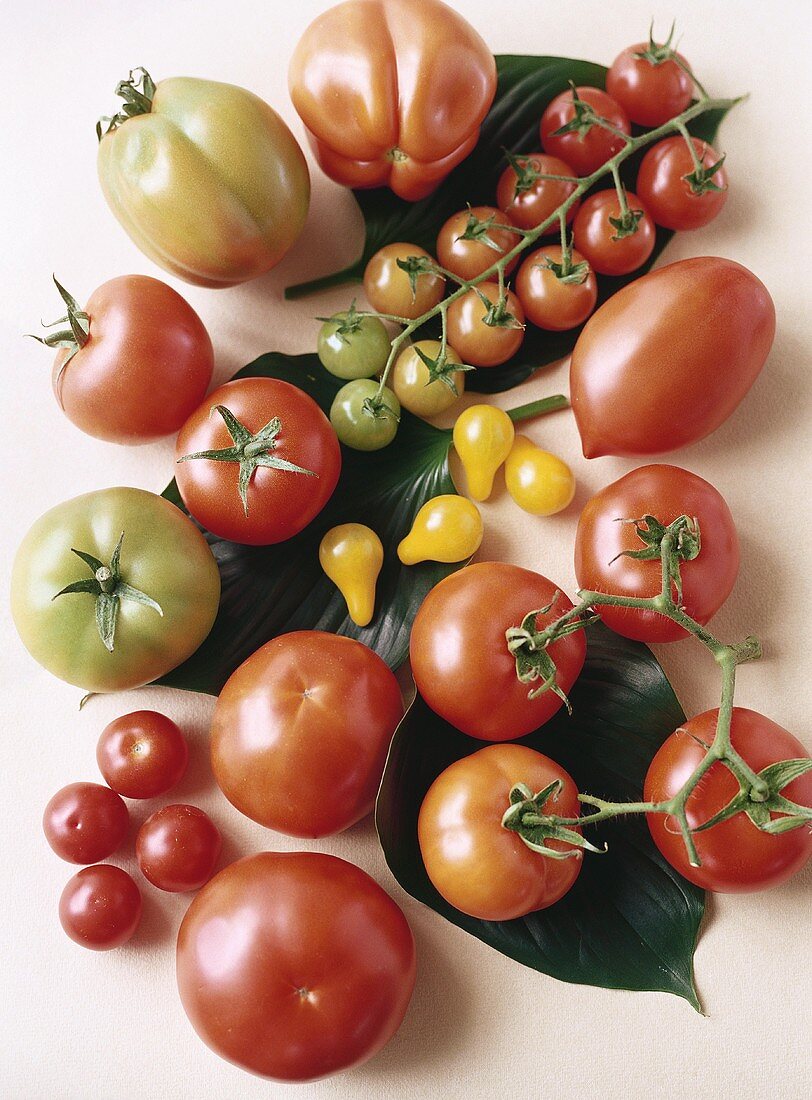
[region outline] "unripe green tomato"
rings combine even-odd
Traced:
[[[324,368],[336,377],[348,380],[370,378],[384,369],[390,350],[390,338],[384,325],[378,317],[350,315],[346,310],[326,320],[319,331],[317,353]],[[351,330],[341,332],[342,328]]]
[[[421,340],[401,352],[394,364],[391,376],[393,389],[402,406],[420,417],[435,417],[455,404],[464,390],[464,371],[455,371],[447,376],[453,383],[454,389],[441,379],[430,380],[429,369],[418,354],[418,349],[430,359],[436,360],[442,348],[441,341]],[[460,356],[448,345],[446,351],[447,362],[453,364],[461,363]]]
[[[380,385],[372,379],[358,379],[349,382],[337,392],[330,411],[330,420],[341,443],[356,450],[373,451],[384,448],[391,443],[396,434],[401,412],[400,404],[393,391],[384,385],[380,398],[384,415],[374,416],[365,411],[364,405],[367,400],[377,400]]]

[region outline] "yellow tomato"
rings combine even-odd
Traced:
[[[536,446],[525,436],[517,435],[505,464],[505,481],[509,494],[522,509],[532,514],[542,516],[555,514],[566,508],[572,500],[575,492],[575,480],[569,466],[556,456]]]
[[[374,612],[376,582],[382,566],[384,554],[382,543],[376,533],[367,526],[357,523],[347,523],[332,528],[324,535],[319,548],[319,560],[324,572],[336,585],[347,603],[349,616],[356,625],[363,627],[371,622]]]
[[[494,406],[478,404],[465,409],[457,419],[453,431],[453,442],[465,472],[470,496],[479,501],[487,500],[492,491],[494,476],[509,454],[514,440],[514,426],[507,413]]]
[[[424,504],[415,517],[411,530],[398,546],[398,557],[404,565],[411,565],[428,560],[449,563],[465,560],[474,554],[482,542],[483,526],[481,515],[476,505],[465,497],[449,494],[433,498]]]
[[[392,369],[390,384],[403,407],[418,416],[433,417],[450,408],[464,391],[464,372],[450,369],[454,364],[460,364],[461,360],[452,347],[446,345],[445,366],[440,366],[440,377],[431,380],[429,368],[421,357],[420,352],[436,364],[439,360],[442,347],[441,341],[421,340],[401,352]]]

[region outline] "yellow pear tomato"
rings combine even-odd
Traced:
[[[543,516],[552,515],[565,509],[572,501],[575,491],[575,480],[569,466],[555,455],[538,447],[526,436],[517,435],[505,464],[505,481],[509,494],[522,509],[534,515]]]
[[[403,564],[410,565],[429,560],[450,563],[465,560],[473,555],[481,544],[483,535],[483,522],[478,508],[469,499],[453,494],[432,498],[423,505],[415,517],[411,530],[398,546],[398,557]]]
[[[464,410],[457,419],[453,431],[453,442],[464,469],[470,496],[479,501],[487,500],[491,493],[496,472],[505,461],[512,447],[515,433],[513,423],[507,413],[497,407],[478,403]]]
[[[453,368],[462,361],[453,348],[447,345],[442,355],[442,342],[434,340],[419,340],[401,352],[394,364],[391,375],[391,386],[403,407],[420,417],[434,417],[450,408],[464,391],[464,372]]]
[[[349,616],[356,625],[363,627],[371,622],[374,612],[376,583],[383,563],[384,553],[381,541],[375,532],[368,527],[358,523],[347,523],[332,528],[324,535],[319,548],[319,558],[321,566],[325,573],[336,585],[347,603]]]

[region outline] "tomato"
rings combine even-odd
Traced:
[[[102,732],[97,747],[96,757],[99,768],[105,780],[112,789],[127,798],[148,799],[165,793],[178,783],[185,773],[188,761],[188,746],[178,726],[166,716],[157,712],[143,710],[126,714],[110,722]]]
[[[439,232],[436,245],[437,259],[442,266],[464,280],[470,280],[476,278],[490,268],[519,242],[519,235],[499,227],[509,224],[510,218],[500,210],[489,206],[478,206],[468,208],[453,215],[444,223]],[[518,261],[517,256],[504,267],[506,275],[512,271]]]
[[[510,803],[510,790],[521,781],[535,793],[558,780],[564,785],[556,800],[549,798],[544,805],[545,812],[565,817],[578,817],[580,810],[575,784],[567,772],[552,760],[524,745],[491,745],[451,764],[432,784],[421,805],[418,821],[419,844],[426,871],[436,889],[452,906],[469,915],[488,921],[512,920],[556,903],[573,886],[582,866],[581,854],[565,859],[550,858],[529,848],[516,833],[502,826],[502,818]],[[560,840],[549,840],[550,848],[564,852],[569,846]]]
[[[402,407],[421,417],[434,417],[452,407],[464,391],[464,372],[452,369],[455,364],[461,363],[460,357],[452,347],[447,345],[442,358],[442,342],[433,340],[420,340],[404,349],[394,363],[390,377],[391,386]],[[433,379],[423,356],[430,360],[434,365],[432,369],[435,374]]]
[[[606,76],[606,90],[624,109],[631,121],[647,128],[658,127],[681,113],[690,105],[693,92],[693,79],[687,71],[687,63],[683,57],[671,50],[669,42],[659,47],[653,40],[626,48],[616,57]],[[677,64],[676,57],[684,68]]]
[[[517,739],[545,724],[563,703],[551,689],[529,699],[529,693],[540,684],[521,682],[505,637],[507,629],[520,626],[533,610],[550,609],[536,617],[535,624],[539,631],[573,606],[557,586],[541,575],[508,563],[489,562],[470,565],[445,578],[428,593],[415,618],[410,645],[412,672],[419,692],[434,711],[466,734],[491,742]],[[585,659],[585,642],[581,630],[556,641],[547,651],[557,667],[557,686],[566,694],[578,677]]]
[[[117,850],[126,836],[129,826],[129,812],[121,797],[107,786],[86,782],[77,782],[62,788],[48,802],[43,815],[43,828],[49,844],[55,853],[66,861],[79,864],[92,864],[107,858]]]
[[[691,140],[704,171],[698,179],[688,145],[680,135],[658,142],[646,154],[640,166],[636,185],[638,192],[655,222],[663,227],[674,230],[690,230],[706,225],[718,215],[727,200],[727,173],[721,165],[722,157],[708,144],[696,138]]]
[[[412,934],[400,908],[364,871],[334,856],[312,852],[263,853],[240,859],[217,874],[194,899],[179,929],[177,949],[177,980],[182,1004],[200,1038],[218,1055],[254,1073],[277,1080],[306,1082],[355,1066],[373,1056],[397,1031],[408,1007],[415,981],[415,952]]]
[[[581,128],[557,135],[556,131],[574,120],[576,116],[572,89],[559,94],[549,103],[542,116],[540,127],[541,144],[545,152],[559,158],[572,167],[577,176],[589,176],[625,146],[623,137],[597,124],[586,124]],[[604,91],[593,87],[581,86],[575,89],[577,95],[598,117],[602,118],[624,134],[630,134],[631,130],[629,119],[621,106]]]
[[[575,480],[569,466],[555,455],[538,447],[524,435],[517,435],[505,464],[505,483],[511,497],[522,509],[534,515],[547,516],[563,511],[572,501],[575,491]]]
[[[314,400],[293,384],[272,378],[252,377],[230,381],[212,392],[181,429],[176,446],[176,477],[178,489],[188,510],[207,530],[222,538],[241,543],[263,545],[281,542],[295,535],[315,518],[330,498],[337,484],[341,465],[340,447],[328,420]]]
[[[151,884],[162,890],[170,892],[190,892],[198,889],[210,879],[221,850],[221,837],[218,829],[203,811],[191,805],[176,804],[166,806],[152,814],[140,827],[136,841],[136,856],[140,870]]]
[[[491,495],[495,474],[505,461],[514,442],[515,432],[513,422],[505,411],[493,405],[476,404],[470,406],[459,415],[453,427],[453,444],[464,469],[469,495],[478,501],[486,501]]]
[[[374,616],[376,582],[383,564],[384,550],[380,539],[374,531],[365,525],[354,523],[347,523],[331,528],[322,538],[319,548],[319,561],[325,573],[338,588],[346,602],[349,616],[357,626],[367,626]]]
[[[130,940],[137,928],[141,918],[142,902],[140,891],[130,875],[118,867],[106,864],[83,868],[69,880],[62,893],[59,904],[59,917],[64,931],[74,942],[92,950],[108,950],[121,946]]]
[[[117,443],[142,443],[175,432],[202,399],[210,382],[213,366],[213,345],[199,317],[183,298],[167,285],[145,275],[122,276],[103,284],[91,296],[85,309],[54,279],[68,313],[59,323],[66,326],[38,340],[47,346],[58,348],[53,368],[53,389],[62,410],[77,427],[98,438]]]
[[[135,70],[116,89],[126,102],[121,112],[99,123],[98,172],[102,190],[111,210],[138,247],[159,266],[191,284],[213,287],[232,286],[263,274],[278,263],[299,236],[307,216],[310,191],[308,167],[298,143],[282,119],[267,103],[240,86],[181,76],[154,84],[144,70]]]
[[[511,157],[512,163],[504,170],[497,184],[496,197],[497,205],[514,225],[524,229],[533,229],[552,216],[572,193],[577,185],[573,182],[543,178],[552,175],[573,177],[575,173],[569,164],[558,158],[543,154],[535,154],[529,157]],[[569,208],[565,220],[570,223],[578,208],[580,202],[576,200]],[[560,229],[557,217],[546,232],[554,233]]]
[[[308,27],[294,51],[289,68],[289,85],[292,101],[306,127],[318,162],[329,177],[352,188],[389,186],[399,197],[412,201],[426,197],[475,146],[481,125],[497,90],[494,57],[481,37],[461,16],[437,0],[423,0],[418,6],[407,0],[349,0],[325,11]]]
[[[404,710],[396,677],[376,653],[354,639],[319,631],[298,631],[272,639],[233,672],[218,700],[210,732],[213,775],[227,798],[242,813],[269,828],[295,836],[320,837],[344,831],[371,811],[391,738]]]
[[[707,480],[679,467],[659,463],[637,468],[601,490],[585,505],[579,521],[575,545],[575,570],[579,588],[625,596],[649,598],[662,592],[661,558],[633,559],[624,552],[644,550],[645,544],[636,533],[634,524],[623,520],[641,520],[649,514],[666,526],[683,514],[699,522],[701,548],[697,557],[681,561],[682,605],[689,616],[705,625],[728,598],[735,582],[739,566],[739,544],[733,517],[721,494]],[[688,636],[680,626],[653,611],[601,606],[598,611],[606,625],[623,636],[647,642],[672,642]]]
[[[451,303],[447,312],[447,333],[450,344],[465,363],[481,367],[496,366],[510,359],[518,350],[524,338],[524,314],[519,300],[512,291],[506,290],[504,306],[499,306],[500,292],[497,282],[482,282]],[[483,302],[482,295],[490,305]]]
[[[668,862],[690,881],[703,888],[718,892],[749,892],[777,885],[801,870],[812,854],[812,829],[807,825],[774,836],[761,830],[742,812],[704,831],[693,833],[701,867],[692,867],[677,823],[669,814],[648,814],[647,819],[654,842]],[[713,742],[719,710],[712,710],[691,718],[667,739],[652,760],[644,784],[644,798],[648,801],[666,801],[678,792],[706,754],[703,747]],[[793,735],[763,715],[744,708],[733,707],[730,744],[756,773],[777,761],[809,758],[806,749]],[[715,762],[688,798],[686,809],[689,826],[694,829],[722,810],[739,791],[739,783],[722,763]],[[786,785],[780,793],[787,799],[805,806],[812,805],[812,773],[808,772]]]
[[[430,499],[420,508],[406,537],[399,543],[397,551],[400,561],[406,565],[412,565],[425,561],[437,561],[451,563],[466,560],[474,554],[482,542],[484,527],[480,511],[472,501],[455,494],[444,494]]]
[[[347,380],[372,377],[382,371],[388,359],[391,343],[386,329],[380,318],[358,313],[352,304],[348,311],[340,312],[324,320],[318,336],[318,356],[325,369],[335,376]]]
[[[606,275],[622,275],[637,270],[650,257],[656,242],[656,230],[654,222],[644,203],[634,194],[626,192],[629,215],[624,217],[616,190],[612,188],[595,193],[585,200],[573,223],[573,238],[575,246],[596,273]]]
[[[413,244],[397,242],[383,247],[370,258],[365,269],[363,281],[364,291],[370,306],[379,313],[410,319],[418,318],[441,301],[445,291],[445,278],[428,270],[415,270],[412,275],[398,264],[410,262],[430,268],[434,263],[433,258],[423,249]]]
[[[770,351],[775,331],[775,309],[767,289],[748,269],[728,259],[697,257],[673,263],[642,276],[610,297],[588,321],[573,350],[570,372],[570,396],[585,456],[655,454],[677,449],[707,436],[729,417],[754,382]]]
[[[597,300],[597,281],[593,271],[581,253],[571,249],[569,265],[565,268],[562,264],[563,251],[560,245],[548,245],[529,254],[520,269],[515,284],[516,292],[527,320],[541,328],[553,331],[565,331],[582,324],[594,310]]]
[[[400,403],[392,390],[386,386],[381,389],[377,381],[369,379],[350,381],[337,392],[330,410],[330,421],[341,443],[353,449],[363,451],[375,451],[389,445],[396,435],[401,413]]]
[[[208,635],[218,610],[220,580],[216,562],[203,536],[188,518],[166,499],[136,488],[111,488],[85,494],[65,502],[47,512],[30,528],[17,552],[12,572],[11,603],[13,617],[19,636],[34,659],[59,678],[93,692],[118,691],[142,685],[164,675],[190,657]]]

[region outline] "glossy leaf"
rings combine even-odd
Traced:
[[[417,814],[429,785],[450,763],[485,746],[436,716],[418,695],[394,737],[376,807],[376,824],[387,861],[402,888],[455,924],[519,962],[564,981],[612,988],[667,991],[683,997],[699,1009],[692,973],[692,957],[704,908],[703,892],[682,878],[658,853],[642,818],[617,819],[585,831],[593,844],[608,844],[607,854],[585,854],[583,869],[573,889],[554,906],[514,921],[486,922],[464,915],[444,901],[432,885],[423,866],[417,838]],[[685,717],[661,668],[647,647],[622,638],[598,623],[587,628],[588,648],[586,667],[570,694],[573,717],[562,708],[552,720],[520,742],[554,758],[571,773],[580,791],[612,800],[639,800],[647,766],[660,745]]]
[[[589,62],[563,58],[514,55],[497,55],[498,85],[494,103],[481,129],[480,140],[471,155],[451,173],[434,194],[416,204],[403,201],[386,188],[354,192],[365,222],[365,240],[361,257],[346,269],[288,290],[289,297],[361,279],[368,259],[384,244],[400,241],[415,243],[433,254],[439,229],[450,215],[470,205],[494,205],[497,180],[506,166],[504,148],[519,155],[539,151],[539,121],[547,104],[572,83],[605,87],[606,67]],[[526,380],[536,369],[565,357],[572,349],[580,329],[559,333],[545,332],[529,324],[523,344],[515,356],[502,366],[471,372],[466,379],[466,389],[487,393],[501,392]],[[655,248],[646,265],[629,277],[599,277],[599,303],[651,267],[673,234],[658,228]],[[725,112],[714,110],[689,123],[689,131],[703,140],[713,141]],[[644,149],[624,163],[622,175],[626,184],[632,191]],[[597,185],[599,189],[612,186],[610,176]]]

